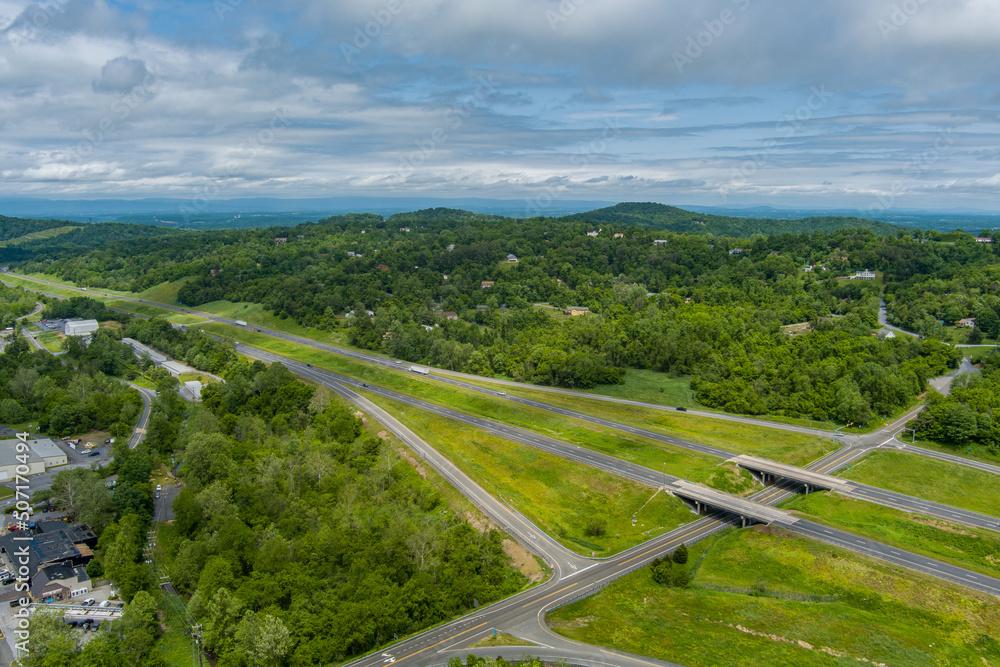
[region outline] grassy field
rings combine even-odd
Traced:
[[[987,346],[979,346],[968,348],[962,348],[961,351],[969,357],[973,363],[981,363],[985,357],[993,353],[998,349],[994,346]]]
[[[66,226],[51,228],[36,232],[30,233],[26,235],[4,241],[0,241],[0,247],[6,247],[15,246],[35,240],[55,237],[77,229],[81,229],[81,226],[75,226],[70,225]]]
[[[247,330],[220,324],[207,324],[199,328],[221,335],[228,335],[237,340],[332,371],[352,376],[470,414],[491,418],[593,449],[654,469],[661,469],[664,463],[671,474],[696,478],[720,460],[654,440],[629,435],[617,430],[563,417],[543,410],[522,406],[476,392],[447,386],[411,373],[373,366]],[[821,456],[832,443],[814,437],[751,425],[593,401],[557,396],[536,391],[516,389],[517,393],[536,395],[550,403],[598,414],[610,419],[742,453],[751,453],[791,463],[803,464]]]
[[[914,444],[915,446],[978,461],[995,464],[1000,464],[1000,454],[994,452],[984,446],[976,444],[956,447],[957,446],[945,445],[936,442],[927,440],[917,440]],[[903,437],[904,441],[908,439]]]
[[[62,343],[65,337],[56,331],[47,331],[49,332],[40,333],[35,335],[36,340],[41,344],[49,351],[54,353],[62,351]]]
[[[817,437],[771,428],[680,413],[560,395],[526,387],[504,387],[506,393],[602,417],[634,426],[740,453],[752,454],[796,465],[804,465],[838,446],[829,439],[820,441]]]
[[[938,518],[916,514],[824,492],[796,496],[781,504],[782,508],[795,511],[819,522],[933,558],[941,560],[995,577],[1000,577],[1000,533],[968,527]]]
[[[242,302],[236,303],[228,301],[215,301],[198,306],[198,310],[218,316],[246,321],[249,325],[271,329],[332,345],[350,347],[345,332],[338,330],[330,332],[303,326],[292,319],[282,319],[267,310],[260,304]],[[364,351],[368,354],[374,354],[369,351]]]
[[[873,486],[1000,518],[1000,478],[996,475],[961,465],[897,451],[877,450],[853,465],[851,470],[840,471],[839,476]]]
[[[691,547],[692,588],[683,590],[655,584],[647,567],[612,583],[597,595],[556,610],[548,618],[554,629],[572,639],[677,662],[688,667],[797,667],[853,665],[864,659],[897,667],[912,667],[936,664],[967,665],[1000,665],[1000,607],[994,598],[778,530],[761,527],[750,530],[730,530]]]
[[[519,445],[416,409],[371,394],[367,397],[395,415],[403,413],[401,420],[418,435],[495,497],[501,497],[544,531],[575,552],[588,555],[610,556],[696,519],[682,502],[671,496],[659,494],[654,498],[655,489],[525,446]],[[596,519],[605,529],[604,535],[588,534],[587,528]],[[632,515],[637,515],[637,524],[632,526]]]

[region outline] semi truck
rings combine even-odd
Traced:
[[[247,326],[247,322],[242,320],[236,320],[235,323],[240,326]]]
[[[411,366],[409,370],[416,373],[424,375],[429,375],[429,370],[427,367],[415,366]]]

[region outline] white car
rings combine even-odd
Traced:
[[[98,604],[99,608],[105,608],[110,607],[111,603],[108,599],[103,601]]]
[[[88,598],[84,600],[80,603],[84,606],[90,606],[92,605],[97,601],[93,598]]]
[[[160,484],[156,485],[156,489],[154,489],[158,492],[162,490],[162,488]]]

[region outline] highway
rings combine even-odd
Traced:
[[[662,487],[677,482],[678,478],[605,454],[574,445],[554,438],[492,420],[473,416],[351,378],[317,368],[265,351],[239,344],[238,348],[241,353],[249,357],[270,363],[280,362],[293,372],[337,391],[337,386],[356,388],[459,422],[543,451],[654,487]],[[849,497],[975,527],[996,530],[1000,529],[1000,519],[837,478],[831,478],[837,491]],[[862,447],[842,450],[846,455],[838,457],[828,456],[818,462],[823,467],[832,463],[834,472],[869,451]],[[706,454],[704,446],[650,432],[640,434]],[[643,431],[607,420],[599,420],[603,425],[629,432]],[[738,458],[736,454],[721,452],[728,458]],[[560,414],[570,413],[574,411],[559,410]]]
[[[878,447],[888,445],[903,429],[907,421],[914,418],[923,408],[922,404],[895,420],[890,428],[859,436],[835,434],[829,431],[785,424],[758,419],[699,410],[687,410],[685,414],[733,422],[749,424],[821,437],[835,437],[844,446],[857,448],[857,456],[844,464],[846,465]],[[512,387],[561,395],[633,406],[662,411],[677,411],[673,407],[576,391],[497,379],[434,368],[433,373],[424,377],[490,394],[496,395],[498,390],[486,389],[461,381],[462,379],[484,382],[503,387]],[[264,327],[247,327],[259,333],[305,345],[352,359],[398,370],[403,366],[403,362],[341,348]],[[239,327],[235,320],[182,307],[91,291],[59,284],[59,288],[81,292],[85,295],[99,296],[148,305],[175,312],[197,314],[207,320]],[[1000,467],[954,455],[940,454],[922,448],[907,446],[904,450],[914,454],[949,461],[994,473],[1000,474]],[[507,398],[532,407],[546,409],[553,408],[550,404],[508,396]],[[47,282],[7,271],[8,275],[45,286]],[[728,458],[732,455],[716,448],[709,448],[717,450],[715,454]],[[64,298],[39,289],[33,291],[60,299]],[[662,440],[662,434],[657,439],[679,445],[679,440]],[[884,303],[880,315],[880,322],[885,320]],[[883,438],[889,432],[888,440]]]
[[[255,325],[244,327],[238,324],[235,320],[193,309],[105,293],[41,280],[7,271],[7,275],[39,284],[75,291],[87,296],[99,296],[124,301],[143,304],[179,313],[196,314],[210,321],[231,325],[319,349],[352,359],[398,370],[403,363],[392,359],[342,348],[272,329]],[[426,376],[436,380],[443,380],[445,376],[487,382],[498,385],[528,389],[563,395],[635,406],[664,411],[676,411],[675,407],[604,396],[598,394],[534,385],[467,374],[433,367],[434,375]],[[687,414],[728,421],[757,425],[811,435],[833,436],[831,431],[791,425],[748,417],[698,410],[688,410]],[[29,290],[57,298],[63,298],[41,290]]]
[[[240,344],[240,352],[252,358],[285,364],[292,372],[327,386],[366,410],[415,450],[426,462],[436,468],[513,535],[551,563],[556,562],[553,579],[529,591],[352,663],[366,666],[405,661],[413,665],[441,665],[454,655],[465,655],[470,645],[496,628],[541,645],[555,656],[581,664],[636,664],[638,658],[614,654],[613,662],[596,647],[582,647],[552,633],[543,621],[547,610],[593,591],[605,583],[645,565],[655,557],[669,552],[681,542],[691,543],[736,522],[732,515],[711,509],[712,514],[615,557],[587,565],[568,572],[559,558],[566,558],[568,552],[519,515],[494,500],[475,483],[392,416],[352,390],[361,389],[513,439],[654,486],[680,486],[676,478],[604,455],[580,456],[581,448],[558,440],[430,404],[377,387],[263,351]],[[1000,595],[1000,581],[842,531],[785,515],[772,523],[794,532],[988,593]],[[864,454],[864,450],[847,448],[823,457],[809,468],[825,474],[842,466],[844,462]],[[793,495],[795,483],[781,483],[759,492],[749,501],[773,505]],[[512,648],[486,650],[489,655],[503,654],[509,659],[521,655]],[[731,497],[718,504],[736,507],[748,501]],[[523,649],[524,655],[538,655],[537,649]],[[650,664],[644,657],[639,664]]]
[[[506,505],[493,499],[449,462],[383,410],[350,389],[359,388],[522,442],[654,486],[672,485],[679,480],[645,468],[534,433],[442,408],[355,380],[240,345],[240,353],[270,361],[280,361],[296,373],[329,387],[366,409],[454,483],[498,523],[553,564],[554,578],[528,591],[352,663],[364,666],[406,661],[413,665],[441,665],[454,655],[468,654],[468,646],[496,628],[537,643],[541,646],[523,650],[523,654],[570,660],[577,665],[665,665],[670,664],[578,644],[550,632],[543,619],[548,610],[591,592],[616,577],[639,568],[683,542],[693,542],[734,523],[728,515],[719,511],[610,559],[595,561],[571,554]],[[800,519],[787,521],[776,515],[774,524],[810,537],[999,596],[1000,581]],[[870,447],[846,447],[819,460],[808,468],[821,472],[832,471],[866,453]],[[749,500],[774,504],[793,494],[791,483],[782,483],[760,492]],[[517,658],[519,648],[488,649],[482,653]],[[391,366],[392,362],[340,350],[364,360]],[[603,420],[593,422],[628,431],[630,427]],[[274,332],[280,336],[319,347],[328,347]],[[677,446],[702,445],[676,440],[670,443]],[[715,455],[731,454],[714,448],[712,452],[697,450]],[[638,429],[637,434],[665,437]],[[564,414],[576,418],[581,413]],[[720,504],[730,502],[721,497]]]

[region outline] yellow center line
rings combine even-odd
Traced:
[[[419,650],[409,654],[397,660],[397,663],[414,656],[440,644],[454,639],[470,632],[480,627],[487,625],[489,623],[485,622],[459,633]]]
[[[576,583],[572,584],[540,598],[538,598],[526,604],[522,605],[522,608],[530,606],[538,602],[546,599],[563,591],[573,587]]]
[[[675,538],[663,544],[659,545],[621,563],[618,565],[625,565],[648,554],[671,544],[708,527],[707,525],[703,527],[697,528]]]

